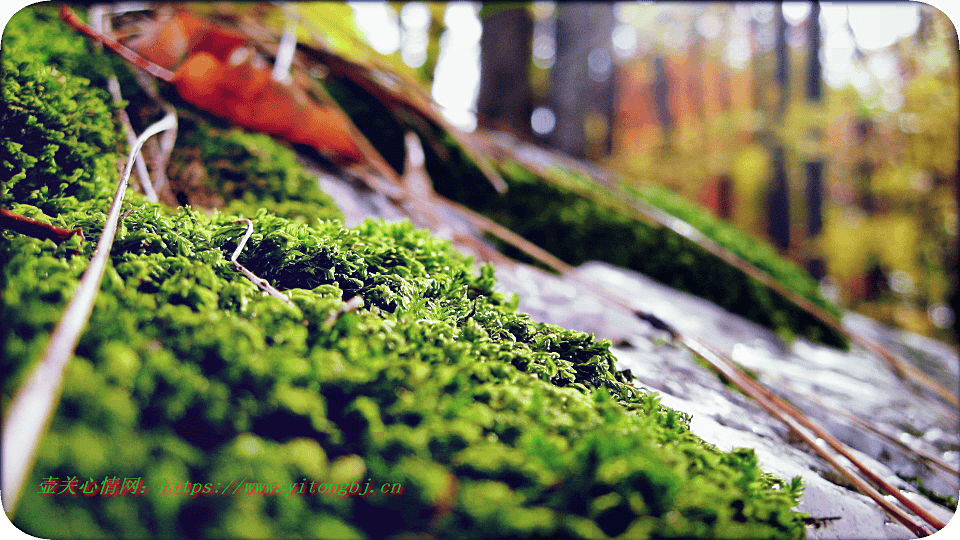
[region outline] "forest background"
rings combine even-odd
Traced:
[[[417,75],[452,122],[469,131],[478,126],[506,130],[521,138],[611,167],[631,182],[665,185],[750,233],[766,239],[819,280],[825,295],[847,307],[903,328],[955,342],[951,301],[957,281],[958,44],[955,25],[937,8],[918,3],[662,3],[644,2],[589,4],[541,2],[454,3],[393,2],[389,3],[349,3],[338,8],[345,22],[399,69]]]

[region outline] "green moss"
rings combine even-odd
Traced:
[[[638,197],[685,221],[717,243],[768,274],[779,282],[839,319],[841,315],[839,308],[822,297],[815,281],[796,264],[780,256],[771,245],[748,235],[742,231],[706,212],[700,207],[684,199],[680,196],[662,187],[646,186],[633,192]]]
[[[943,495],[926,487],[921,477],[917,476],[908,476],[897,473],[898,477],[914,486],[919,493],[931,501],[955,513],[958,508],[958,498],[947,495]]]
[[[223,215],[208,217],[185,212],[169,218],[149,205],[138,205],[124,222],[96,308],[70,368],[63,399],[30,485],[49,477],[143,476],[154,490],[167,478],[225,484],[239,477],[290,484],[305,477],[319,482],[372,480],[404,484],[403,496],[362,499],[321,497],[197,498],[149,495],[116,508],[99,499],[25,497],[16,522],[27,531],[45,536],[141,536],[146,523],[166,527],[212,535],[263,530],[268,537],[307,534],[304,525],[325,514],[371,538],[411,531],[441,530],[451,537],[590,536],[596,528],[615,536],[636,522],[654,522],[658,531],[694,531],[697,536],[718,536],[736,522],[740,504],[748,509],[750,531],[762,535],[796,535],[802,528],[789,511],[796,494],[772,489],[781,482],[764,476],[748,457],[733,459],[689,434],[686,416],[659,407],[655,396],[627,385],[627,375],[614,372],[607,342],[528,320],[493,291],[489,271],[476,275],[447,245],[408,225],[368,222],[350,231],[332,223],[311,229],[262,212],[256,216],[257,230],[240,261],[290,293],[296,308],[264,296],[225,261],[243,230]],[[4,353],[18,371],[44,343],[89,254],[60,258],[51,242],[5,237],[7,284],[3,317],[15,331],[4,336]],[[343,297],[360,293],[370,307],[332,319]],[[84,215],[73,222],[92,232],[104,217]],[[51,515],[77,513],[56,522],[57,532],[49,528]],[[36,280],[40,265],[57,280]],[[315,456],[305,461],[296,457],[302,451]],[[338,474],[345,460],[356,465]],[[9,398],[16,377],[3,390]]]
[[[82,200],[104,196],[104,187],[95,180],[107,174],[116,166],[113,160],[118,138],[103,93],[88,87],[88,81],[16,54],[14,49],[2,55],[2,102],[0,106],[0,123],[3,135],[0,145],[0,176],[2,183],[0,202],[7,204],[13,201],[35,205],[53,215]]]
[[[298,161],[293,150],[267,135],[246,132],[238,128],[224,129],[204,124],[197,120],[186,119],[181,122],[177,145],[171,165],[173,175],[191,175],[199,168],[201,178],[197,180],[228,201],[222,209],[225,213],[251,216],[260,208],[266,208],[274,214],[310,224],[317,220],[342,219],[342,214],[329,196],[321,191],[315,177],[308,173]]]
[[[655,394],[632,387],[630,373],[616,373],[608,341],[533,321],[516,311],[516,303],[493,291],[494,275],[489,265],[478,272],[447,243],[405,223],[366,222],[350,230],[331,220],[306,225],[260,210],[252,217],[256,228],[239,261],[289,295],[292,306],[265,295],[227,262],[245,229],[230,216],[182,209],[175,213],[131,194],[91,318],[68,368],[63,395],[14,520],[25,532],[44,537],[308,537],[381,538],[422,534],[445,538],[759,537],[798,538],[805,534],[800,514],[790,512],[801,492],[798,481],[788,484],[761,471],[751,449],[724,453],[689,433],[689,416],[661,407]],[[50,191],[9,190],[4,204],[85,231],[88,241],[63,247],[6,231],[0,232],[2,347],[3,399],[7,403],[44,347],[98,240],[116,173],[111,167],[80,182],[85,199],[75,202]],[[105,477],[142,478],[149,491],[140,497],[43,497],[36,492],[45,478],[103,481]],[[218,491],[242,481],[278,483],[280,495],[163,495],[182,482],[210,483]],[[402,485],[402,494],[369,496],[287,495],[301,482],[361,488],[369,479],[372,487]],[[79,114],[95,125],[110,124],[109,111],[82,84],[75,97]],[[28,115],[48,114],[49,99],[25,100]],[[78,169],[91,170],[104,155],[92,153],[80,154]],[[44,70],[19,70],[25,84],[46,77]],[[343,301],[359,294],[364,307],[341,313]],[[58,201],[55,217],[46,212],[50,200]]]

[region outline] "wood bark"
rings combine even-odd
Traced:
[[[533,136],[530,120],[533,108],[533,94],[530,85],[530,62],[534,24],[529,11],[523,7],[496,12],[482,18],[481,55],[481,78],[477,108],[479,115],[478,122],[485,127],[510,131],[521,138],[530,140]]]
[[[609,149],[614,95],[614,71],[610,49],[611,36],[615,21],[612,4],[560,3],[556,9],[556,60],[551,73],[552,91],[552,107],[556,116],[556,126],[548,138],[551,145],[574,156],[586,158],[588,138],[585,128],[589,115],[602,115],[606,120],[605,148]],[[595,69],[591,78],[590,57],[591,53],[602,57],[604,53],[595,51],[604,51],[609,62],[609,70],[601,78]],[[595,55],[594,64],[598,61]]]

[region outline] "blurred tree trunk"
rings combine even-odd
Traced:
[[[790,213],[788,182],[785,160],[785,151],[781,141],[777,141],[773,151],[773,171],[772,186],[768,201],[768,231],[775,246],[783,252],[790,248]]]
[[[477,109],[479,114],[478,122],[485,127],[507,130],[524,139],[532,139],[531,120],[533,101],[529,71],[534,25],[529,11],[525,6],[488,13],[482,13],[481,60],[481,76]]]
[[[783,14],[782,3],[776,3],[774,13],[776,28],[776,79],[779,89],[779,97],[775,113],[768,122],[773,146],[773,176],[771,189],[768,201],[767,216],[768,231],[774,244],[781,250],[786,251],[790,246],[790,211],[788,182],[783,141],[775,132],[782,124],[789,97],[788,75],[789,71],[789,54],[786,41],[786,22]]]
[[[789,73],[790,73],[789,52],[786,40],[786,35],[788,27],[787,23],[783,14],[782,2],[778,2],[775,6],[774,13],[776,28],[776,44],[775,48],[776,64],[776,81],[779,89],[778,96],[777,121],[782,120],[785,115],[790,96]]]
[[[807,232],[815,251],[809,255],[806,262],[807,271],[818,281],[826,275],[825,263],[816,245],[823,228],[823,179],[824,161],[820,155],[805,162],[807,205]],[[822,67],[819,55],[821,44],[821,36],[819,19],[820,9],[818,1],[813,1],[807,23],[807,43],[808,51],[806,90],[806,98],[811,107],[820,107],[822,100]],[[823,127],[817,124],[810,132],[817,149],[823,144]]]
[[[814,0],[811,5],[811,11],[808,18],[807,25],[808,38],[807,42],[808,52],[807,95],[808,102],[820,104],[822,98],[822,66],[819,54],[822,42],[821,35],[821,29],[819,20],[820,16],[820,8],[819,1]]]
[[[601,130],[602,146],[609,149],[610,133],[614,108],[614,68],[610,51],[610,43],[614,21],[613,4],[569,3],[558,3],[556,10],[556,60],[551,73],[552,105],[556,118],[556,125],[548,140],[552,146],[578,157],[588,157],[588,130],[594,135]]]
[[[663,145],[665,149],[669,149],[672,145],[673,117],[670,105],[670,76],[667,69],[665,56],[657,55],[654,59],[654,97],[656,114],[661,126],[663,135]]]

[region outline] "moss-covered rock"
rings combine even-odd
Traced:
[[[602,194],[590,180],[568,170],[556,169],[553,181],[545,181],[515,162],[504,162],[501,170],[511,189],[505,197],[474,198],[475,204],[491,217],[571,264],[599,260],[639,271],[672,287],[707,299],[730,311],[776,331],[788,341],[798,336],[839,348],[849,347],[847,340],[833,329],[766,286],[698,246],[695,242],[669,229],[653,226],[606,205]],[[695,205],[662,188],[631,189],[637,198],[687,222],[713,241],[757,267],[791,290],[839,318],[839,309],[822,298],[815,282],[795,264],[780,257],[771,246],[711,216]],[[595,198],[585,197],[583,192],[595,192]]]
[[[368,222],[349,230],[336,221],[295,222],[262,209],[252,216],[256,229],[238,260],[289,296],[292,306],[265,294],[228,262],[246,228],[228,214],[169,209],[130,194],[94,312],[69,365],[61,401],[13,521],[26,532],[43,537],[257,537],[377,538],[425,535],[447,538],[601,538],[605,537],[798,538],[805,534],[800,515],[793,512],[801,487],[762,473],[751,450],[722,452],[689,433],[687,416],[660,406],[656,395],[632,386],[630,373],[616,373],[608,341],[533,321],[516,311],[515,303],[495,292],[492,267],[478,271],[448,244],[406,223]],[[57,118],[58,91],[71,97],[78,115],[104,135],[100,151],[78,152],[76,168],[51,161],[41,189],[7,189],[2,204],[84,232],[88,240],[60,245],[7,231],[0,232],[0,313],[4,403],[8,402],[40,355],[96,244],[117,174],[108,132],[117,132],[101,96],[73,75],[62,74],[63,88],[49,85],[0,112],[4,127],[9,115]],[[63,139],[53,122],[29,145],[13,130],[6,137],[12,155],[3,181],[36,182],[22,157],[57,141],[71,151],[82,143]],[[22,88],[38,88],[54,73],[24,47],[10,53],[4,48],[3,80],[16,79]],[[82,486],[102,488],[130,478],[148,489],[142,495],[84,496]],[[362,297],[363,307],[347,310],[343,301]],[[94,171],[103,160],[100,174],[72,176],[74,170]],[[52,497],[40,494],[42,482],[55,486]],[[42,7],[23,11],[16,18],[44,12]]]

